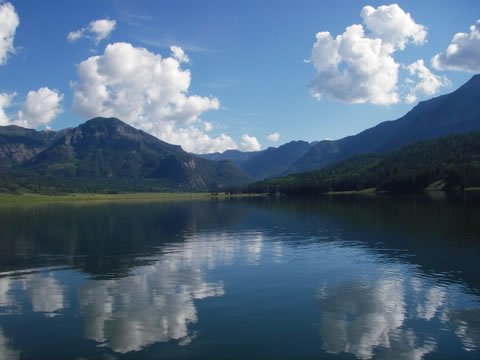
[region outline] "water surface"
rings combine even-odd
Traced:
[[[480,250],[480,201],[475,196],[438,196],[433,197],[350,197],[336,196],[305,200],[279,199],[251,199],[88,204],[82,203],[0,207],[0,359],[268,359],[480,359],[480,283],[478,268]]]

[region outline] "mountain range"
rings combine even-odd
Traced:
[[[42,187],[56,189],[60,186],[65,190],[113,191],[117,190],[130,191],[201,191],[218,189],[252,182],[252,178],[230,161],[212,161],[200,158],[187,153],[179,146],[166,143],[115,118],[94,118],[75,128],[63,130],[59,132],[42,132],[14,127],[5,127],[0,129],[1,138],[0,151],[4,159],[2,175],[0,181],[5,185],[23,181],[23,187],[30,188],[40,181]]]
[[[94,118],[74,128],[57,131],[46,130],[38,131],[17,126],[0,126],[0,191],[104,192],[119,191],[200,191],[225,189],[251,183],[256,180],[326,168],[350,158],[363,154],[385,154],[399,149],[415,141],[480,130],[480,75],[475,75],[468,82],[452,93],[421,102],[405,115],[397,120],[383,122],[358,134],[337,140],[326,140],[317,142],[293,141],[278,147],[252,152],[229,150],[223,153],[198,155],[185,152],[180,146],[168,144],[115,118]]]
[[[364,153],[384,153],[396,150],[416,140],[429,139],[476,130],[480,130],[480,75],[476,75],[454,92],[425,101],[421,102],[405,115],[396,120],[383,122],[356,135],[350,136],[337,140],[325,140],[312,143],[298,142],[291,142],[276,148],[269,148],[265,150],[253,153],[243,153],[248,154],[248,160],[237,163],[240,167],[252,176],[258,179],[270,178],[277,176],[320,169],[339,162],[352,156]],[[222,154],[207,154],[202,157],[235,161],[232,155],[237,159],[241,157],[242,153],[227,151]]]
[[[359,191],[370,189],[377,191],[400,192],[416,192],[426,190],[446,190],[471,188],[480,186],[480,130],[431,139],[416,141],[397,150],[386,153],[369,153],[354,156],[324,169],[308,172],[298,173],[276,178],[268,179],[249,185],[246,191],[256,193],[274,193],[310,195],[316,193],[351,191]]]

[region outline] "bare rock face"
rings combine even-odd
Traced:
[[[184,162],[183,163],[184,168],[192,169],[192,170],[196,168],[196,164],[194,159],[193,158],[189,160]]]
[[[39,153],[44,150],[63,134],[66,131],[37,131],[32,129],[28,129],[13,125],[9,126],[0,126],[0,165],[11,167],[22,163],[32,158]]]

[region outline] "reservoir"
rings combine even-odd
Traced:
[[[407,359],[480,359],[480,198],[471,194],[453,195],[434,193],[414,196],[324,196],[311,199],[261,198],[207,200],[84,202],[0,206],[0,359]]]

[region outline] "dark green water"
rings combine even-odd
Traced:
[[[324,197],[310,200],[260,199],[209,201],[84,204],[57,204],[38,206],[0,207],[0,359],[372,359],[480,359],[480,199],[471,196],[437,197]]]

